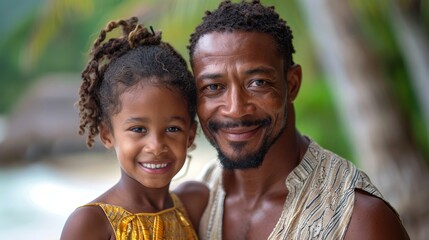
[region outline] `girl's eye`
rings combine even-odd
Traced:
[[[176,127],[168,127],[166,130],[166,132],[177,132],[181,130],[180,128]]]
[[[134,127],[130,129],[132,132],[139,133],[146,133],[147,131],[148,130],[142,127]]]

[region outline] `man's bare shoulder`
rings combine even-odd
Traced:
[[[398,239],[409,239],[408,235],[399,218],[393,209],[385,202],[381,199],[359,190],[355,190],[355,199],[354,208],[349,226],[345,238],[346,240],[361,239],[387,239],[391,240]]]
[[[85,206],[76,209],[69,217],[66,222],[62,231],[61,240],[74,239],[110,239],[112,231],[110,224],[107,219],[103,211],[100,207],[96,206]]]

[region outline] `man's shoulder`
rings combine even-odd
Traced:
[[[326,173],[330,171],[337,171],[342,173],[341,176],[346,177],[356,174],[366,177],[366,174],[360,170],[355,166],[353,162],[342,157],[330,150],[324,148],[319,145],[313,139],[308,147],[307,151],[304,156],[303,163],[300,165],[307,165],[310,170],[313,174],[320,174]],[[323,173],[318,172],[323,171]]]
[[[355,198],[353,211],[348,229],[346,234],[345,239],[361,239],[364,232],[368,239],[410,239],[396,212],[386,201],[362,191],[356,190],[355,193]]]
[[[307,179],[319,182],[321,186],[326,185],[333,187],[337,185],[341,187],[344,191],[349,191],[355,189],[360,189],[378,198],[382,198],[382,195],[365,172],[357,167],[353,162],[337,154],[330,150],[324,148],[319,145],[313,140],[312,140],[304,157],[307,165],[312,167],[310,175],[312,177]]]
[[[361,170],[351,161],[347,159],[328,149],[322,147],[313,140],[312,140],[309,146],[305,157],[307,160],[309,162],[317,168],[326,170],[331,169],[336,169],[340,170],[344,173],[353,174],[357,174],[362,175],[366,178],[366,174]]]

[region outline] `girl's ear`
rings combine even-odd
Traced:
[[[288,70],[287,71],[287,90],[288,102],[293,102],[297,96],[301,85],[302,79],[302,70],[300,65],[299,64],[295,64],[291,66],[290,66]]]
[[[193,148],[195,148],[194,140],[195,140],[198,124],[196,121],[192,124],[188,138],[188,146],[186,147],[191,148],[188,150],[193,150]]]
[[[112,134],[110,129],[105,123],[101,123],[100,126],[100,139],[105,147],[109,149],[113,147],[113,134]]]

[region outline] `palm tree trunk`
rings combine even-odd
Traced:
[[[324,68],[328,76],[329,84],[338,104],[340,114],[350,134],[355,153],[362,169],[367,173],[386,198],[398,211],[412,239],[423,239],[429,235],[429,204],[429,193],[426,189],[429,181],[429,172],[424,162],[423,155],[414,142],[410,132],[409,121],[405,118],[392,95],[378,60],[358,31],[357,23],[346,1],[340,0],[299,0],[308,22]]]
[[[391,1],[389,11],[392,24],[397,41],[400,45],[400,49],[405,59],[406,66],[410,74],[410,79],[413,85],[419,103],[426,123],[429,123],[429,94],[426,93],[429,91],[429,82],[427,78],[429,75],[429,39],[426,37],[424,28],[421,22],[418,18],[419,13],[414,11],[401,8],[398,1]],[[426,129],[429,137],[429,127],[427,124]],[[416,2],[420,2],[417,0],[413,1]]]

